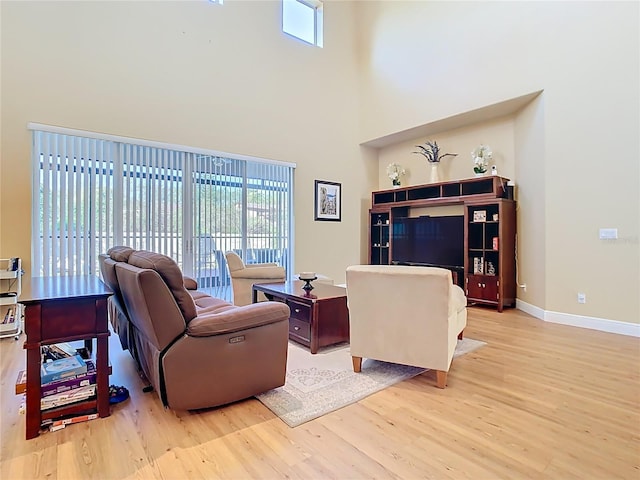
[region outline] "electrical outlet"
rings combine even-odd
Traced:
[[[528,291],[527,290],[527,286],[526,284],[522,284],[518,286],[523,289],[524,292]]]
[[[586,297],[585,293],[578,293],[577,296],[577,302],[581,304],[585,304],[586,302]]]

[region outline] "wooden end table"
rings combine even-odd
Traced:
[[[75,414],[90,410],[97,410],[99,417],[106,417],[110,415],[108,378],[109,374],[108,359],[108,340],[109,334],[107,314],[107,299],[113,292],[95,275],[81,276],[53,277],[32,277],[30,284],[30,291],[26,292],[20,300],[25,306],[25,327],[26,339],[24,347],[27,351],[26,366],[27,373],[26,396],[26,440],[38,436],[42,421],[66,415]],[[41,394],[40,353],[42,345],[81,340],[90,347],[94,338],[98,339],[95,357],[97,399],[79,402],[42,412],[40,406]]]
[[[291,311],[289,322],[289,339],[309,347],[313,355],[321,347],[349,341],[349,319],[346,292],[345,288],[318,282],[314,284],[314,289],[307,293],[301,288],[306,282],[297,280],[283,283],[253,284],[253,303],[257,302],[258,292],[262,292],[269,301],[277,301],[287,304]]]

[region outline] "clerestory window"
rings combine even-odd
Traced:
[[[283,0],[282,5],[282,28],[284,32],[308,43],[314,45],[321,47],[323,46],[323,6],[322,2],[314,0]]]

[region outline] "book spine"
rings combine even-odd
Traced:
[[[77,356],[58,360],[50,363],[43,363],[41,370],[41,385],[62,379],[68,379],[87,372],[86,362],[78,355]],[[63,368],[59,362],[63,362],[64,367]]]
[[[86,360],[87,369],[86,373],[76,375],[63,379],[47,383],[42,385],[42,393],[44,397],[44,392],[52,391],[53,387],[63,383],[72,382],[76,380],[82,380],[86,378],[90,378],[89,384],[92,384],[96,382],[96,371],[94,363],[90,360]],[[15,386],[15,394],[21,394],[26,392],[26,370],[21,370],[18,374]]]
[[[10,307],[6,312],[6,313],[1,323],[4,324],[14,323],[15,319],[15,311],[13,307]]]
[[[50,425],[50,431],[54,432],[63,428],[67,425],[84,422],[96,419],[98,418],[98,414],[89,414],[87,415],[82,415],[61,420],[55,421]]]
[[[95,395],[96,385],[90,385],[85,387],[84,387],[43,398],[41,400],[41,409],[44,410],[55,408],[73,403],[84,401]]]
[[[74,378],[78,376],[86,373],[86,367],[80,367],[80,366],[64,372],[48,373],[41,373],[41,384],[47,384],[56,381],[69,379],[72,377]]]
[[[95,369],[82,375],[77,375],[73,378],[60,380],[50,383],[42,385],[41,390],[41,396],[46,397],[96,383],[96,374]]]

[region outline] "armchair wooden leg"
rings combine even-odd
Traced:
[[[436,372],[437,387],[443,389],[446,387],[447,379],[447,372],[438,370]]]
[[[353,370],[357,373],[361,372],[362,357],[360,357],[352,356]]]
[[[464,339],[463,338],[463,336],[464,330],[462,330],[458,335],[457,339],[458,338],[460,340]]]

